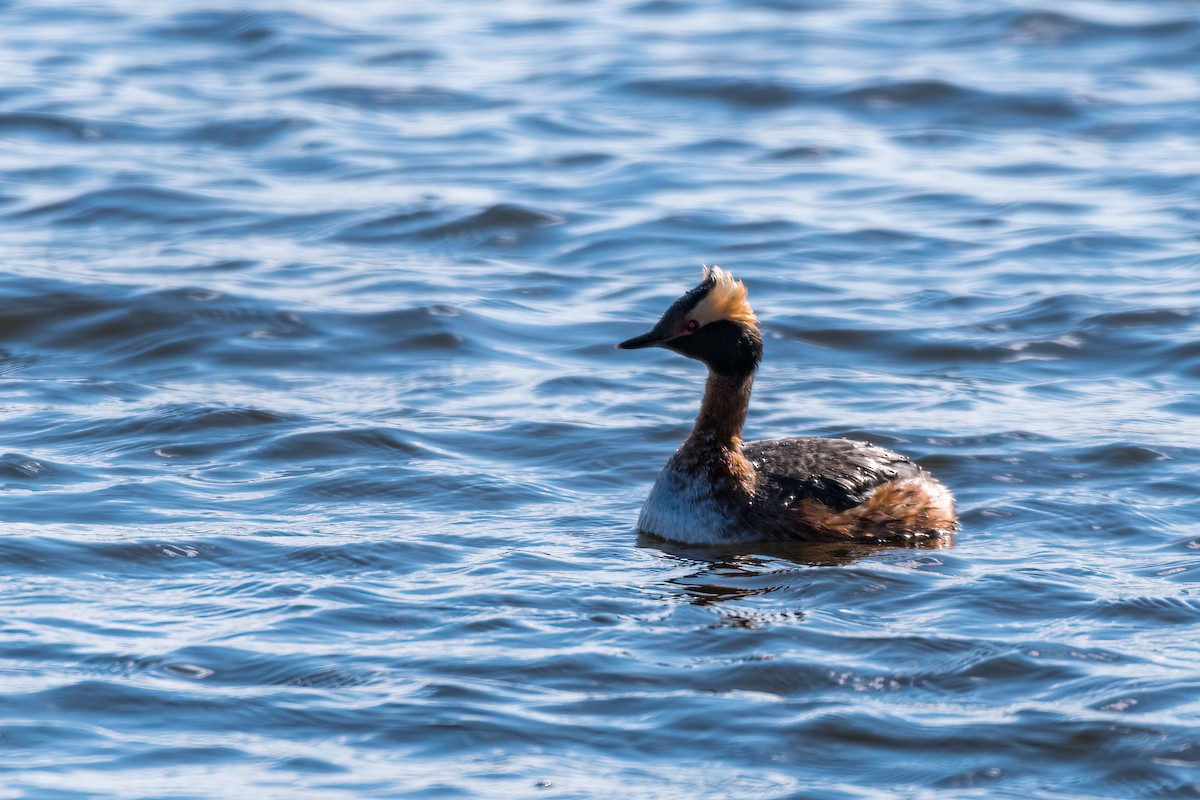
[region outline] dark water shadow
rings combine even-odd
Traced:
[[[810,568],[847,566],[867,558],[901,550],[945,549],[954,546],[953,537],[922,540],[903,546],[886,546],[856,543],[767,542],[696,546],[674,543],[646,533],[639,533],[637,543],[638,548],[656,550],[669,559],[695,566],[694,571],[665,580],[664,585],[691,605],[709,607],[719,614],[724,624],[736,627],[759,627],[769,622],[802,619],[805,613],[799,605],[811,576]],[[780,600],[767,612],[735,605],[752,598],[780,593],[794,595],[795,607],[785,608],[790,601]]]
[[[921,539],[900,545],[886,545],[859,543],[791,542],[747,542],[722,545],[686,545],[663,539],[652,534],[639,532],[637,542],[639,548],[658,550],[668,556],[680,560],[705,563],[711,566],[726,564],[764,564],[771,560],[787,561],[800,566],[840,566],[850,564],[866,557],[899,550],[926,549],[946,549],[954,546],[954,536]]]

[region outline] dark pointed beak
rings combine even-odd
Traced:
[[[654,330],[632,338],[615,345],[619,349],[628,350],[645,348],[655,346],[663,342],[667,339]]]

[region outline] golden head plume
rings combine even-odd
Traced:
[[[758,319],[747,301],[747,291],[743,283],[718,266],[704,266],[704,283],[711,282],[713,287],[698,305],[694,315],[703,324],[723,319],[727,319],[749,327],[757,324]]]

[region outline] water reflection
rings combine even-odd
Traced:
[[[848,566],[866,558],[895,551],[917,549],[943,549],[953,546],[953,538],[921,540],[905,547],[849,543],[766,542],[751,544],[752,552],[747,552],[748,545],[684,545],[664,540],[650,534],[640,533],[637,542],[638,547],[656,550],[669,559],[695,567],[694,571],[663,581],[673,592],[692,605],[711,608],[719,614],[723,624],[738,627],[758,627],[772,621],[803,619],[804,613],[799,606],[812,567]],[[794,593],[797,602],[793,608],[777,601],[766,612],[745,607],[743,600],[780,593]]]

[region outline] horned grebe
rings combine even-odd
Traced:
[[[618,344],[620,350],[659,346],[705,363],[709,370],[704,396],[691,434],[666,463],[638,517],[638,530],[689,545],[768,540],[897,542],[948,535],[956,526],[953,498],[945,487],[906,457],[874,445],[849,439],[793,438],[743,443],[741,438],[755,372],[762,356],[762,339],[743,284],[718,267],[705,267],[704,280],[673,303],[651,331]]]

